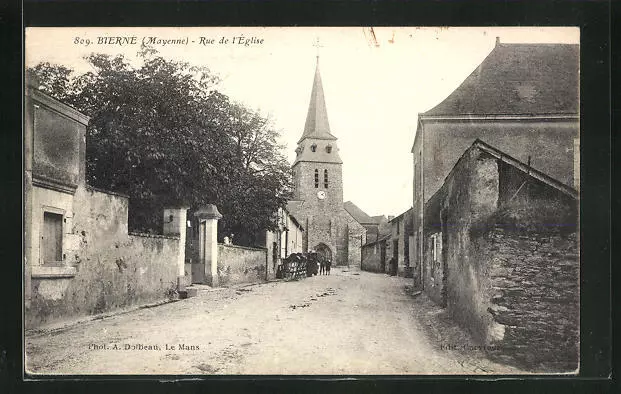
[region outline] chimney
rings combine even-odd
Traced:
[[[390,221],[394,219],[396,217],[393,215],[388,215],[388,221]]]
[[[500,43],[500,38],[498,35],[496,38],[495,44],[497,47]]]

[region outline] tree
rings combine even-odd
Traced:
[[[276,225],[274,214],[279,208],[285,205],[291,194],[291,180],[289,174],[289,165],[282,152],[283,146],[278,143],[279,134],[274,128],[271,120],[238,104],[229,105],[230,134],[235,145],[235,154],[241,173],[230,183],[231,204],[226,207],[228,215],[222,222],[224,227],[229,228],[235,234],[250,235],[248,239],[236,237],[239,243],[240,238],[242,243],[253,244],[258,240],[252,237],[264,229],[275,229]],[[268,216],[270,220],[264,221]]]
[[[121,55],[114,57],[101,54],[92,54],[86,58],[94,70],[74,77],[72,70],[62,66],[42,63],[28,70],[29,75],[37,77],[41,90],[65,102],[91,117],[87,130],[87,182],[93,186],[124,193],[130,196],[130,228],[143,231],[161,228],[161,210],[165,205],[187,204],[196,209],[208,203],[215,203],[224,215],[222,231],[238,234],[248,233],[248,242],[252,242],[253,233],[275,228],[275,211],[285,204],[289,187],[288,165],[277,143],[278,134],[268,119],[232,101],[216,89],[218,78],[207,68],[162,58],[152,49],[145,48],[138,54],[142,64],[135,68]]]

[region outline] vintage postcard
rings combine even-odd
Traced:
[[[24,209],[24,303],[25,377],[58,375],[474,375],[575,374],[579,371],[580,246],[579,242],[580,166],[579,29],[574,27],[317,27],[52,28],[32,27],[25,30]]]

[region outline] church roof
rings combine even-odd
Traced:
[[[319,62],[318,59],[312,88],[311,95],[304,131],[298,143],[306,138],[310,138],[328,140],[336,140],[336,137],[331,134],[330,129],[324,95],[319,68]]]
[[[289,200],[288,202],[287,200],[286,210],[289,214],[297,220],[300,225],[302,225],[302,224],[299,219],[300,216],[299,216],[301,208],[304,202],[300,200]]]
[[[343,207],[358,223],[363,224],[378,224],[375,220],[363,211],[351,201],[343,202]]]
[[[468,76],[460,86],[438,105],[421,115],[426,116],[477,115],[521,115],[544,114],[577,114],[579,110],[579,46],[572,44],[502,44],[498,42],[496,46],[477,68]]]

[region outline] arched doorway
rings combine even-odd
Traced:
[[[332,252],[330,248],[330,247],[323,243],[318,243],[320,244],[316,245],[314,249],[318,255],[327,260],[333,261],[332,256]]]

